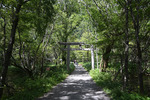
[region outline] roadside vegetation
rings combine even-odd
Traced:
[[[121,77],[118,77],[114,82],[113,78],[114,80],[114,76],[113,69],[109,69],[108,72],[99,72],[99,69],[91,70],[91,63],[89,62],[85,63],[82,63],[84,68],[88,71],[90,75],[96,83],[96,84],[102,88],[105,92],[106,93],[114,100],[150,100],[150,95],[148,91],[148,90],[142,95],[135,90],[129,90],[131,89],[123,91],[122,88]]]
[[[21,96],[28,100],[38,96],[50,89],[54,85],[58,83],[65,78],[70,70],[66,68],[65,64],[69,65],[67,61],[87,62],[91,62],[91,52],[93,60],[98,64],[95,63],[95,68],[98,68],[100,73],[97,71],[92,72],[99,76],[92,76],[99,82],[98,78],[103,77],[101,73],[107,73],[106,76],[110,82],[119,84],[116,90],[120,89],[120,95],[125,95],[122,97],[129,97],[122,93],[136,94],[136,96],[149,96],[150,90],[150,20],[150,4],[149,0],[0,0],[0,99],[4,99],[8,98],[16,100],[18,98],[22,100]],[[79,45],[70,45],[75,43]],[[70,54],[66,50],[70,50]],[[45,67],[49,65],[49,69]],[[88,72],[91,69],[87,68]],[[113,76],[110,79],[109,76]]]
[[[14,66],[10,66],[10,71],[9,69],[8,76],[9,80],[8,82],[9,86],[11,84],[11,87],[7,88],[8,86],[6,87],[5,87],[4,91],[5,95],[3,96],[2,100],[34,100],[39,97],[42,96],[43,96],[43,94],[51,90],[53,86],[54,86],[63,81],[74,69],[74,65],[72,64],[70,65],[70,69],[69,73],[66,69],[66,66],[64,65],[57,66],[53,64],[47,64],[45,67],[46,72],[40,77],[34,77],[34,79],[28,78],[24,72],[19,69],[15,68]],[[11,76],[14,76],[12,79]]]

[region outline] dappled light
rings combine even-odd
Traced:
[[[34,100],[38,99],[43,100],[111,100],[109,99],[118,100],[150,100],[150,0],[0,0],[0,100]]]
[[[63,82],[59,84],[55,87],[50,92],[45,94],[44,96],[39,98],[38,100],[51,100],[49,99],[54,100],[110,100],[110,99],[102,89],[96,85],[95,81],[94,83],[91,77],[88,73],[83,67],[79,66],[76,65],[75,71],[63,81]]]

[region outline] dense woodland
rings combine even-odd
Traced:
[[[95,69],[99,70],[94,74],[107,73],[111,75],[110,81],[120,83],[119,88],[120,91],[125,91],[128,93],[135,93],[138,95],[145,97],[145,100],[149,100],[150,92],[150,0],[0,0],[0,71],[1,75],[0,80],[0,98],[6,100],[23,100],[32,100],[40,96],[54,85],[64,79],[73,68],[68,73],[66,66],[66,61],[67,53],[63,50],[67,47],[58,43],[61,42],[83,42],[88,45],[83,46],[83,48],[91,47],[89,45],[94,45],[95,59]],[[91,61],[91,57],[90,51],[71,51],[70,57],[71,61],[77,60],[83,64]],[[32,90],[33,90],[39,93],[31,93],[27,93]],[[80,46],[70,46],[73,48],[77,48]],[[25,96],[22,99],[18,96]],[[42,90],[37,90],[40,86]],[[128,100],[119,98],[118,100]]]

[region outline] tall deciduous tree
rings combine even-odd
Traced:
[[[129,6],[129,0],[127,0],[125,4],[125,17],[126,21],[124,22],[126,22],[125,27],[125,60],[124,73],[124,78],[123,76],[124,80],[124,83],[123,81],[124,85],[125,86],[123,86],[125,90],[128,85],[128,77],[129,79],[128,70],[128,62],[129,58],[128,60],[129,56],[128,58],[129,54],[129,35],[128,30],[129,24],[128,26],[129,20],[128,21],[129,17],[129,8],[128,10]]]
[[[57,34],[56,34],[58,38],[59,41],[60,39],[60,42],[68,42],[69,40],[69,38],[80,24],[81,20],[82,20],[80,16],[78,6],[79,8],[77,0],[63,0],[65,1],[58,0],[58,4],[56,8],[57,8],[58,11],[57,12],[56,21],[54,22],[58,24],[55,24],[55,28],[57,29]],[[62,59],[66,64],[66,51],[64,51],[62,50]],[[66,46],[63,46],[62,49],[64,48],[66,48]]]
[[[138,13],[140,13],[139,9],[140,11],[141,0],[136,0],[135,4],[136,4],[135,8],[136,14],[133,13],[133,10],[132,5],[130,5],[130,9],[133,23],[135,32],[135,37],[137,49],[137,56],[138,60],[137,58],[138,73],[139,80],[140,92],[143,93],[144,92],[143,83],[143,73],[142,60],[142,56],[141,45],[140,36],[139,38],[140,30],[140,14]],[[133,3],[132,0],[131,2]]]
[[[23,0],[19,0],[18,2],[17,0],[17,6],[15,8],[15,12],[13,13],[12,24],[11,34],[9,42],[5,55],[4,63],[2,71],[1,80],[0,79],[1,84],[0,85],[1,85],[0,90],[0,98],[1,98],[3,94],[3,90],[5,82],[8,69],[8,67],[10,64],[10,60],[12,53],[13,47],[15,40],[15,36],[18,23],[19,19],[19,15],[21,8],[24,4],[28,2],[28,0],[24,1]]]
[[[18,57],[14,57],[12,54],[12,52],[14,48],[14,44],[18,42],[20,45],[19,54],[20,60],[22,64],[18,64],[18,59],[16,64],[15,62],[16,67],[20,68],[28,72],[31,77],[32,75],[32,71],[30,68],[30,67],[34,69],[35,69],[35,65],[33,61],[35,61],[33,58],[35,57],[36,61],[36,53],[33,57],[34,52],[33,54],[29,51],[26,55],[25,52],[25,45],[26,45],[31,48],[30,44],[28,44],[26,43],[34,39],[39,41],[39,36],[40,36],[44,38],[47,36],[42,36],[46,34],[45,30],[46,30],[48,22],[52,22],[53,10],[54,12],[53,6],[54,0],[40,0],[36,1],[32,0],[33,1],[27,0],[3,0],[3,2],[1,2],[1,6],[3,7],[2,11],[5,11],[7,15],[11,14],[10,19],[8,18],[6,19],[10,20],[11,29],[10,35],[9,41],[6,49],[4,62],[1,74],[0,87],[0,98],[1,98],[3,94],[3,90],[4,86],[6,83],[6,79],[8,70],[8,66],[14,62],[14,60]],[[26,38],[24,36],[20,36],[25,32],[27,33],[27,29],[30,34],[29,30],[33,31],[34,33],[33,29],[29,28],[30,27],[35,28],[35,33],[37,33],[37,35],[34,35],[32,39],[31,37],[30,40],[26,39],[23,39],[26,41],[21,41],[24,40],[20,37]],[[46,46],[43,46],[43,52],[45,51],[44,48],[46,47],[47,43],[48,42],[45,42],[42,44]],[[19,36],[19,41],[15,42],[17,36]],[[16,49],[17,47],[16,45],[15,47],[14,53],[18,52],[17,51]],[[31,12],[35,12],[35,16],[33,13],[31,15]],[[15,35],[18,31],[19,35]],[[13,59],[11,63],[11,58]],[[27,62],[23,62],[26,60],[27,60]],[[8,34],[7,39],[9,35],[10,34]],[[36,50],[38,51],[38,47]],[[28,35],[25,36],[29,36],[29,34]],[[36,6],[37,3],[37,8]],[[5,15],[4,13],[3,16]],[[5,33],[6,35],[6,30]],[[6,38],[5,36],[5,38],[4,41]],[[49,40],[48,38],[47,41]],[[32,63],[33,65],[30,64]],[[4,22],[6,22],[5,20]],[[33,8],[35,9],[32,9]],[[4,25],[5,27],[5,24]],[[7,30],[8,32],[8,29]]]

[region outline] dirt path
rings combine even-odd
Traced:
[[[65,81],[59,84],[55,87],[49,92],[44,95],[44,96],[39,98],[38,100],[110,100],[110,98],[106,95],[102,89],[95,84],[92,79],[88,73],[84,68],[80,66],[76,66],[75,71],[69,76],[64,80]]]

